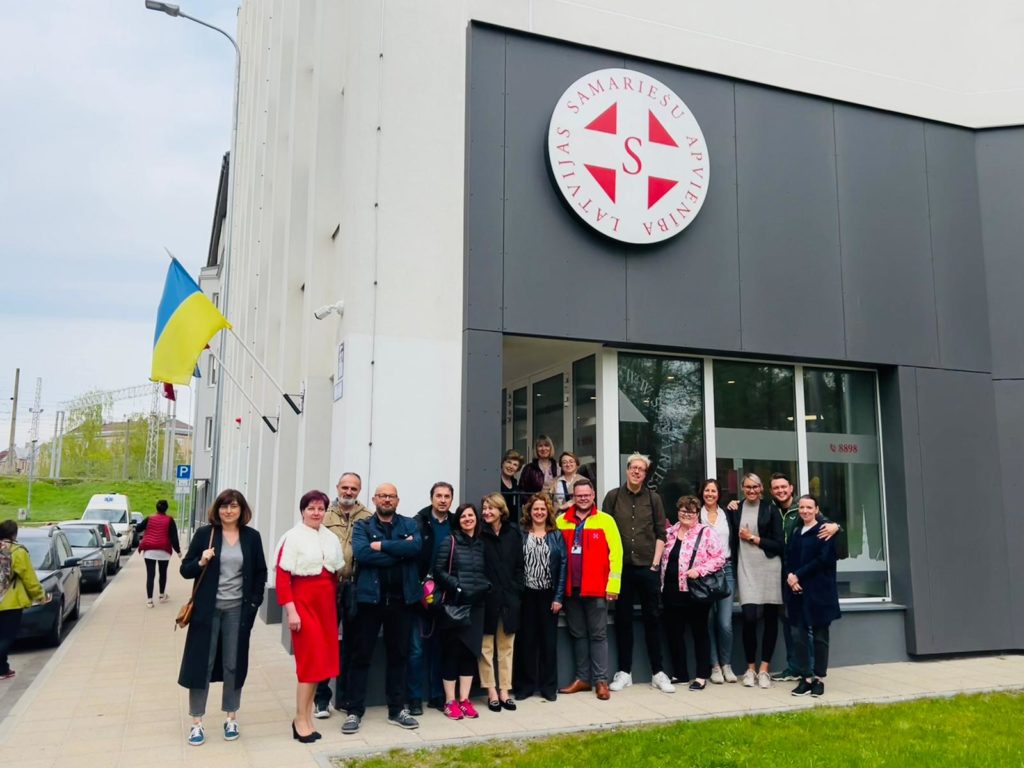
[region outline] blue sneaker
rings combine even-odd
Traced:
[[[239,728],[236,719],[226,719],[224,725],[224,738],[227,742],[239,739]]]
[[[205,742],[205,732],[202,724],[199,723],[192,726],[188,740],[189,745],[194,746],[202,746]]]

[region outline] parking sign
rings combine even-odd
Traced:
[[[176,465],[176,480],[191,480],[191,465]]]

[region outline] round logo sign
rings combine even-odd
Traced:
[[[692,222],[703,205],[709,182],[709,159],[705,140],[699,125],[684,102],[662,82],[640,72],[623,69],[604,69],[585,75],[570,86],[559,99],[552,114],[548,135],[548,157],[554,181],[572,210],[590,226],[610,238],[633,244],[656,243],[678,234]]]

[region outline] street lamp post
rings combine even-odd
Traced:
[[[221,272],[220,311],[227,318],[230,280],[229,272],[231,259],[233,234],[233,208],[235,171],[237,158],[237,138],[241,59],[240,49],[234,38],[223,29],[182,12],[178,5],[154,0],[145,0],[145,8],[164,13],[169,16],[187,19],[220,33],[232,44],[235,52],[235,73],[233,103],[231,144],[228,169],[228,183],[224,254]],[[211,475],[209,481],[210,490],[217,491],[219,480],[221,436],[222,436],[223,377],[218,375],[216,379],[216,389],[213,428]],[[219,360],[225,360],[226,346],[226,334],[222,332],[219,341]]]

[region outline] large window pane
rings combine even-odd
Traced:
[[[818,497],[823,513],[844,527],[849,556],[838,563],[840,597],[888,597],[885,555],[885,531],[882,512],[877,427],[875,373],[860,371],[842,371],[805,368],[804,383],[807,436],[809,492]]]
[[[533,437],[534,441],[541,435],[546,435],[553,441],[555,448],[555,457],[565,448],[563,415],[564,377],[561,373],[533,384],[532,388],[533,394]],[[532,458],[532,444],[529,458]]]
[[[525,386],[513,391],[512,420],[513,424],[512,447],[529,460],[531,456],[528,429],[528,390]]]
[[[716,475],[727,498],[738,498],[742,475],[752,471],[760,476],[767,490],[772,472],[784,472],[796,483],[798,461],[795,413],[794,371],[792,367],[730,361],[714,361],[713,368],[716,438]]]
[[[509,423],[511,419],[511,410],[508,398],[507,390],[503,388],[501,391],[501,448],[503,453],[508,447],[507,443]]]
[[[705,473],[703,386],[703,370],[701,361],[620,353],[618,358],[620,477],[625,477],[625,463],[628,455],[636,451],[649,455],[653,461],[647,484],[660,493],[670,511],[680,495],[696,492]]]
[[[597,409],[596,394],[596,356],[592,356],[575,361],[572,368],[573,418],[572,450],[580,459],[582,473],[593,479],[597,479],[597,457],[596,434]]]

